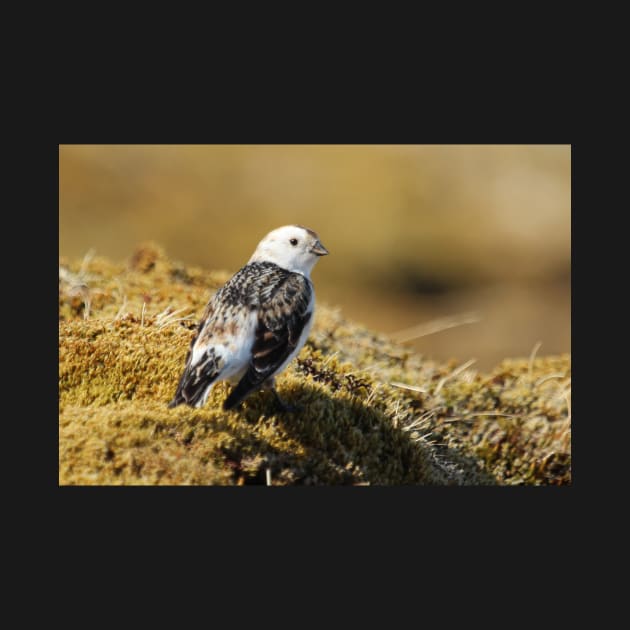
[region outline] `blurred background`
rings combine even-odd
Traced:
[[[571,199],[570,194],[571,150],[567,145],[59,145],[59,246],[62,257],[81,258],[91,249],[114,260],[128,259],[138,244],[151,239],[164,247],[169,257],[206,268],[235,271],[245,263],[264,234],[280,225],[298,223],[314,229],[331,253],[316,266],[313,276],[319,301],[341,307],[343,314],[376,330],[389,333],[427,357],[439,360],[477,358],[476,367],[487,370],[506,357],[529,356],[536,343],[542,343],[538,355],[570,352],[571,318]]]

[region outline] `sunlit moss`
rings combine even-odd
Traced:
[[[278,387],[285,399],[304,408],[302,413],[278,414],[269,391],[251,395],[239,411],[225,412],[220,408],[229,388],[224,383],[214,387],[203,409],[166,408],[174,392],[197,319],[212,292],[230,277],[228,272],[208,272],[170,261],[158,246],[144,243],[125,264],[114,264],[102,258],[60,263],[59,308],[59,484],[228,484],[271,483],[275,485],[302,484],[417,484],[570,483],[570,356],[505,361],[488,376],[467,371],[452,378],[456,364],[440,365],[410,353],[409,349],[345,320],[339,311],[319,305],[311,337],[299,356],[278,379]]]

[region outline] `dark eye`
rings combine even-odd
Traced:
[[[298,244],[298,240],[295,238],[293,238],[289,241],[292,246],[296,246]]]

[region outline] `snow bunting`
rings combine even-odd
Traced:
[[[184,370],[170,407],[186,404],[193,407],[204,406],[213,384],[224,379],[235,385],[222,407],[227,410],[233,408],[252,392],[261,389],[271,389],[282,409],[288,411],[296,410],[281,400],[275,388],[275,378],[298,353],[306,341],[313,322],[315,296],[310,274],[319,257],[329,253],[315,232],[302,226],[292,225],[278,228],[265,236],[247,263],[221,288],[216,292],[207,305],[189,349]]]

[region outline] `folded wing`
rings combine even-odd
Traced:
[[[186,358],[185,367],[179,381],[175,395],[167,407],[171,408],[184,404],[198,406],[203,403],[204,396],[209,386],[217,379],[224,365],[224,360],[219,348],[210,343],[204,343],[202,352],[193,351],[198,341],[202,341],[200,337],[208,334],[208,329],[212,329],[214,324],[214,315],[216,311],[216,300],[212,298],[206,308],[192,340]]]
[[[261,293],[261,300],[251,362],[246,372],[224,403],[224,409],[230,409],[239,403],[252,391],[260,388],[264,381],[278,371],[296,349],[301,335],[312,314],[308,309],[311,301],[312,289],[309,280],[300,274],[285,272],[278,282],[266,287]]]

